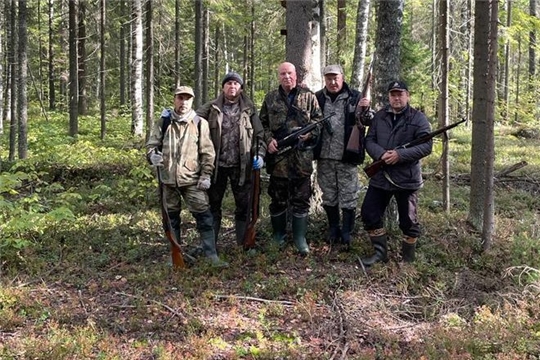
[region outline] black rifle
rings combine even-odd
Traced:
[[[467,120],[463,119],[455,123],[438,129],[426,135],[407,143],[394,148],[394,150],[404,149],[424,143],[428,141],[434,137],[449,130],[466,121]],[[384,160],[380,159],[363,168],[367,176],[370,178],[380,171],[385,164]]]

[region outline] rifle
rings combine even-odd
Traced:
[[[424,143],[428,141],[434,137],[451,129],[466,121],[466,119],[463,119],[455,123],[438,129],[426,135],[407,143],[394,148],[393,150],[404,149]],[[380,160],[375,161],[369,165],[365,166],[363,169],[367,176],[370,178],[380,171],[385,164],[384,160],[378,159]]]
[[[182,252],[174,231],[171,224],[171,221],[167,212],[165,199],[162,179],[161,172],[161,168],[156,166],[159,189],[160,198],[162,217],[166,235],[171,245],[171,252],[172,262],[175,269],[180,268],[185,268],[186,266],[183,257]]]
[[[345,150],[349,151],[354,152],[358,154],[363,151],[362,141],[365,134],[365,128],[359,124],[353,126],[353,128]],[[373,75],[373,58],[372,58],[366,78],[364,82],[361,94],[361,97],[371,99],[371,86]],[[362,106],[360,110],[360,116],[362,116],[365,112],[369,111],[369,106]]]
[[[250,206],[248,218],[250,222],[247,222],[245,234],[244,233],[243,245],[244,249],[250,249],[254,248],[255,244],[255,226],[258,219],[260,207],[259,209],[260,190],[260,169],[252,169],[251,180],[251,191],[249,197],[249,202]],[[257,155],[258,153],[258,142],[257,144]]]
[[[320,120],[302,127],[293,128],[291,133],[280,140],[277,141],[277,145],[278,151],[271,155],[275,156],[282,155],[289,151],[298,146],[299,142],[299,137],[312,131],[318,126],[322,124],[324,125],[330,118],[337,113],[333,112],[332,113]]]

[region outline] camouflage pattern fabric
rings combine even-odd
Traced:
[[[271,203],[269,207],[270,213],[273,216],[279,215],[288,209],[290,204],[292,212],[293,216],[301,217],[305,216],[309,213],[311,192],[312,194],[310,177],[300,178],[294,179],[294,181],[286,178],[271,176],[268,189],[268,193],[271,198]]]
[[[168,185],[164,185],[164,192],[165,204],[168,212],[174,212],[172,211],[180,212],[182,207],[181,205],[183,200],[188,210],[192,213],[200,213],[209,209],[209,199],[206,191],[200,190],[194,185],[180,187],[176,187]]]
[[[218,165],[226,167],[237,166],[240,162],[240,132],[239,128],[240,112],[240,107],[238,102],[234,103],[225,103],[223,106],[223,121],[221,125],[221,143],[220,154],[218,154]]]
[[[337,206],[348,209],[356,209],[360,187],[357,166],[339,161],[333,160],[321,159],[317,161],[317,181],[322,191],[322,206]]]
[[[325,159],[342,160],[345,146],[345,127],[346,115],[344,111],[346,103],[348,102],[349,94],[346,92],[341,92],[333,103],[328,95],[324,95],[327,97],[324,109],[324,116],[327,116],[333,112],[336,114],[330,118],[329,121],[333,133],[330,134],[327,127],[323,127],[322,140],[320,158]]]

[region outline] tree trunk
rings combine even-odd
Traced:
[[[28,128],[27,124],[28,118],[27,80],[28,68],[28,42],[27,19],[27,0],[19,0],[18,17],[19,22],[18,27],[18,42],[19,46],[17,51],[18,55],[18,84],[17,88],[18,96],[17,112],[18,122],[18,155],[19,159],[27,159],[28,146],[27,142]]]
[[[256,33],[255,24],[255,1],[251,0],[251,10],[250,33],[250,50],[249,73],[248,79],[249,91],[249,97],[253,100],[255,93],[255,70],[254,72],[255,66],[255,37]]]
[[[208,8],[205,7],[203,13],[203,43],[202,66],[203,64],[202,73],[202,86],[201,97],[200,101],[202,105],[208,101],[208,90],[209,68],[209,13]]]
[[[153,47],[154,38],[152,26],[153,19],[153,8],[151,0],[147,0],[146,5],[146,44],[145,48],[146,58],[146,90],[146,140],[150,135],[150,131],[154,121],[153,112],[154,114],[154,58]]]
[[[54,110],[56,106],[55,89],[55,77],[54,66],[55,58],[54,49],[53,45],[55,40],[54,33],[54,25],[53,27],[54,13],[53,0],[49,0],[48,7],[48,25],[49,29],[48,38],[48,66],[49,98],[49,109]]]
[[[78,71],[77,26],[77,0],[70,0],[69,3],[69,135],[74,137],[78,135]]]
[[[180,70],[180,50],[181,46],[180,39],[180,0],[175,0],[175,31],[174,35],[175,39],[175,43],[174,56],[175,60],[174,64],[175,82],[175,87],[179,87],[181,83]]]
[[[493,32],[497,32],[497,27],[492,27],[496,19],[491,19],[493,6],[497,7],[497,0],[477,1],[475,5],[474,56],[474,76],[472,144],[471,155],[471,177],[470,206],[468,221],[474,228],[480,231],[483,227],[486,213],[486,206],[493,189],[492,176],[488,178],[490,170],[493,166],[493,132],[495,96],[495,78],[491,77],[497,73],[493,68],[497,64],[492,51],[497,51],[496,39],[493,44]]]
[[[16,156],[17,138],[18,118],[16,113],[17,109],[17,64],[16,57],[17,49],[16,22],[17,0],[11,0],[9,8],[9,32],[10,38],[8,52],[9,72],[10,92],[9,90],[10,104],[10,123],[9,153],[8,158],[10,161],[14,161]]]
[[[377,81],[374,94],[374,102],[376,108],[381,108],[388,103],[387,88],[388,84],[393,80],[400,78],[400,70],[401,66],[400,57],[400,42],[402,29],[404,0],[399,0],[395,1],[382,1],[378,3],[377,20],[376,45],[376,52],[374,66],[374,77]]]
[[[529,90],[533,92],[536,87],[536,80],[535,76],[536,72],[536,52],[535,50],[537,45],[536,36],[536,29],[532,26],[529,35],[529,64],[528,68],[529,80]],[[530,0],[529,6],[530,14],[532,19],[538,20],[537,7],[537,0]]]
[[[86,14],[86,0],[79,0],[78,15],[78,85],[79,96],[78,103],[78,111],[79,115],[86,115],[87,111],[87,77],[86,64],[87,60],[86,51],[86,22],[85,18]]]
[[[344,55],[344,51],[346,47],[347,42],[346,41],[346,21],[347,17],[346,8],[346,0],[337,0],[337,52],[336,61],[338,64],[342,64],[345,62]]]
[[[321,68],[325,67],[327,63],[327,46],[326,29],[327,19],[326,21],[325,1],[319,1],[319,6],[320,28],[320,54]],[[362,2],[364,1],[359,1]]]
[[[4,110],[5,112],[4,105],[4,60],[5,60],[3,51],[4,33],[3,31],[0,31],[0,135],[4,134]],[[5,23],[6,18],[4,15],[4,8],[0,6],[0,29],[5,29]],[[1,162],[1,155],[0,158],[0,172],[2,171]]]
[[[127,33],[126,29],[128,25],[126,20],[125,22],[125,15],[128,9],[124,0],[120,0],[120,12],[121,16],[119,50],[119,97],[120,105],[126,105],[126,53],[126,39]]]
[[[296,67],[298,80],[298,83],[303,85],[313,90],[321,88],[322,81],[321,77],[320,60],[320,43],[319,22],[318,15],[319,7],[318,3],[310,0],[296,0],[287,2],[286,13],[286,24],[287,28],[286,45],[286,61],[293,63]]]
[[[506,39],[504,47],[504,59],[503,76],[501,76],[503,85],[503,89],[501,98],[504,102],[503,109],[503,118],[505,121],[508,120],[509,114],[509,90],[510,68],[510,39]],[[512,1],[506,1],[505,3],[507,15],[506,20],[506,27],[510,28],[511,24],[512,8]]]
[[[106,133],[106,75],[106,63],[105,59],[106,53],[105,37],[106,27],[106,0],[100,0],[100,27],[99,25],[100,33],[100,82],[99,86],[100,92],[100,106],[101,140],[105,139]]]
[[[204,23],[204,17],[203,2],[198,0],[194,0],[195,4],[195,49],[194,90],[195,97],[194,102],[194,107],[199,108],[202,104],[201,97],[202,93],[203,75],[203,53],[204,33],[203,29]]]
[[[441,74],[439,89],[439,126],[443,127],[448,125],[449,111],[449,37],[449,0],[439,0],[439,35],[440,47],[439,47]],[[450,173],[448,151],[448,137],[444,134],[443,139],[442,164],[443,179],[442,183],[443,205],[444,210],[448,213],[450,209]]]
[[[368,41],[367,40],[369,20],[370,0],[358,1],[356,27],[356,38],[354,52],[354,56],[352,68],[352,73],[350,82],[350,86],[355,89],[360,90],[363,83],[366,54]]]
[[[142,73],[143,61],[143,42],[142,19],[142,7],[141,0],[132,0],[132,41],[131,82],[131,97],[132,119],[132,135],[139,137],[143,137],[143,117],[142,94],[142,89],[143,77]]]

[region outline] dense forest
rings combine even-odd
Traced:
[[[540,354],[538,304],[540,263],[538,257],[540,144],[539,57],[540,8],[537,0],[410,0],[270,0],[6,0],[0,4],[0,310],[0,358],[13,359],[374,359],[462,358],[497,359],[538,358]],[[420,196],[420,217],[425,229],[414,266],[403,265],[395,255],[399,228],[390,229],[390,262],[366,272],[357,261],[371,250],[365,234],[358,223],[351,252],[343,253],[324,245],[325,219],[314,205],[307,234],[314,252],[307,258],[266,246],[270,237],[265,178],[257,232],[258,252],[250,255],[235,247],[231,236],[233,199],[228,195],[219,247],[231,268],[218,271],[200,263],[179,273],[170,268],[168,243],[162,237],[155,175],[144,159],[144,144],[151,126],[163,109],[172,106],[174,88],[181,84],[194,87],[196,108],[220,94],[222,76],[231,70],[243,75],[245,92],[259,108],[266,93],[278,86],[277,67],[284,60],[296,64],[300,83],[314,91],[323,87],[321,71],[326,64],[341,64],[348,84],[360,90],[371,63],[373,70],[372,106],[380,108],[386,104],[385,88],[391,79],[402,78],[410,88],[412,105],[425,111],[434,129],[465,119],[465,124],[435,141],[433,154],[423,161],[425,184]],[[193,220],[183,213],[182,247],[196,242]],[[364,184],[368,181],[359,166],[359,177]]]

